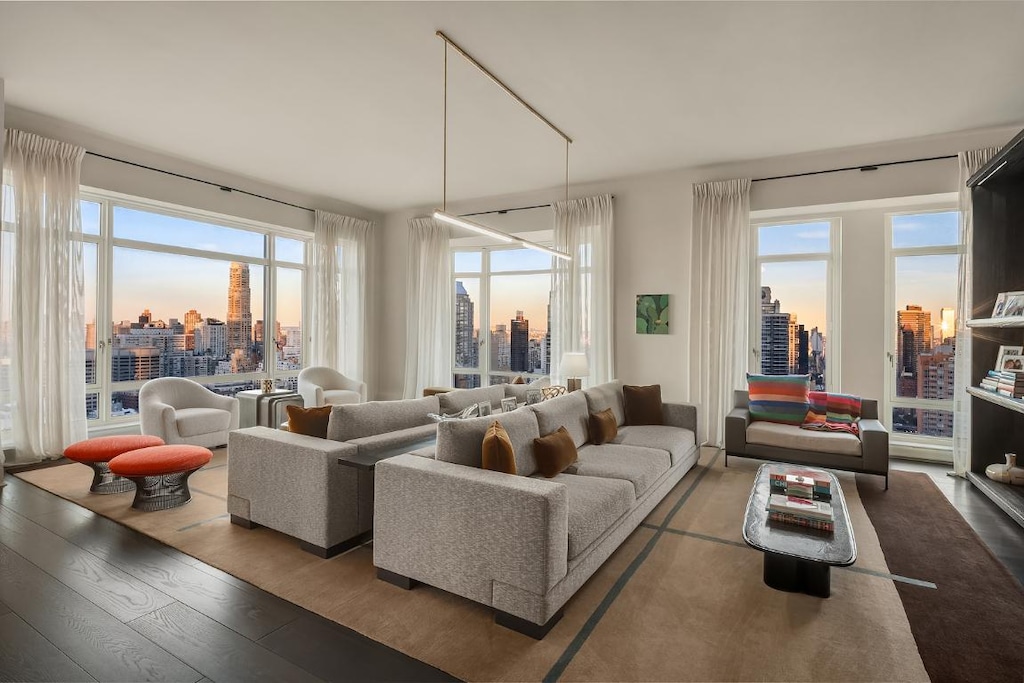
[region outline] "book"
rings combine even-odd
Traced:
[[[770,497],[768,503],[768,511],[792,515],[810,520],[830,522],[833,520],[833,512],[831,504],[825,501],[811,500],[804,498],[773,493]]]
[[[830,532],[834,532],[834,522],[828,521],[814,520],[784,513],[773,512],[769,512],[768,518],[770,521],[810,528],[822,531]]]

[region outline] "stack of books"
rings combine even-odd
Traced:
[[[987,377],[983,378],[981,382],[982,388],[1000,395],[1015,399],[1019,399],[1024,398],[1024,373],[1020,372],[1014,372],[990,370]]]
[[[803,470],[797,471],[789,470],[785,471],[771,472],[769,479],[772,493],[776,493],[784,495],[810,499],[831,500],[830,480],[824,472],[813,470]]]
[[[768,519],[772,521],[795,525],[830,532],[834,531],[834,519],[832,505],[828,502],[774,493],[770,495],[768,506]]]

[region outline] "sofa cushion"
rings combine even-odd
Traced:
[[[809,375],[758,375],[747,373],[750,418],[755,421],[764,421],[792,425],[799,425],[803,423],[808,411]]]
[[[349,443],[357,446],[361,454],[379,455],[390,453],[395,455],[419,447],[425,446],[436,439],[436,424],[432,423],[350,440]]]
[[[360,402],[362,398],[359,392],[347,390],[325,390],[323,390],[324,403],[330,405],[336,405],[355,404]]]
[[[494,421],[485,432],[482,444],[482,456],[481,465],[483,469],[491,470],[513,475],[517,473],[515,459],[514,448],[506,431],[499,421]]]
[[[613,441],[616,437],[618,432],[616,419],[610,407],[599,412],[590,414],[589,421],[589,435],[591,443],[599,445]]]
[[[575,471],[576,475],[627,480],[633,485],[636,497],[639,498],[671,465],[671,458],[667,451],[650,448],[612,444],[600,445],[589,444],[580,449]]]
[[[660,385],[639,386],[623,385],[623,398],[625,418],[625,425],[658,425],[663,424],[663,417],[661,391]]]
[[[696,446],[695,433],[691,430],[672,426],[656,425],[639,425],[637,426],[622,426],[613,442],[619,444],[630,446],[638,446],[663,450],[669,452],[673,465],[678,464]]]
[[[622,384],[618,379],[583,390],[591,413],[596,413],[610,408],[616,419],[616,425],[621,427],[625,422],[625,414],[623,400],[623,391]]]
[[[547,377],[543,377],[526,384],[506,384],[502,385],[505,393],[505,397],[515,397],[519,403],[525,403],[526,399],[526,391],[533,389],[539,389],[550,386],[550,379]]]
[[[809,431],[796,426],[760,421],[752,423],[747,427],[746,440],[748,444],[758,444],[794,450],[813,451],[855,456],[862,456],[860,438],[847,433]]]
[[[636,504],[634,487],[627,481],[620,479],[581,476],[563,473],[549,480],[565,485],[567,490],[568,526],[568,559],[571,560],[579,555],[604,534],[612,524]]]
[[[358,404],[333,406],[329,422],[327,438],[336,441],[346,441],[433,423],[427,414],[439,412],[438,396],[430,396],[425,398],[394,401],[375,401]]]
[[[196,407],[175,409],[175,421],[179,435],[183,437],[189,437],[229,430],[231,415],[229,411],[213,408]]]
[[[539,472],[549,479],[565,471],[576,462],[578,455],[576,447],[571,437],[565,427],[560,427],[554,432],[534,439],[534,454]]]
[[[576,391],[529,406],[529,410],[535,413],[540,434],[549,434],[555,432],[560,427],[564,426],[573,440],[574,444],[578,448],[588,441],[588,424],[589,416],[587,400],[582,391]]]
[[[436,460],[480,468],[482,464],[482,444],[485,432],[494,421],[495,417],[488,416],[459,420],[451,420],[439,423],[437,427],[437,441]],[[500,420],[508,435],[515,454],[517,475],[530,476],[538,470],[533,452],[533,440],[540,436],[535,415],[528,410],[517,410],[512,412],[502,414]]]
[[[859,396],[845,394],[831,393],[827,393],[827,422],[847,424],[847,425],[855,423],[861,416],[861,405],[862,401]]]
[[[505,396],[505,391],[502,385],[494,385],[494,386],[455,390],[437,395],[439,400],[440,411],[445,414],[451,414],[459,412],[472,405],[484,402],[489,402],[493,408],[500,408],[500,402]]]
[[[326,439],[328,425],[332,407],[328,405],[319,407],[305,408],[295,405],[287,405],[286,410],[288,417],[288,427],[290,432]]]

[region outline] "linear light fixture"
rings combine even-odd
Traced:
[[[550,255],[563,260],[572,260],[572,258],[569,254],[526,240],[519,239],[520,243],[525,247],[550,254]]]
[[[433,218],[440,221],[462,228],[476,232],[508,243],[520,241],[516,238],[506,233],[489,228],[472,221],[461,218],[439,210],[435,210],[433,214]]]

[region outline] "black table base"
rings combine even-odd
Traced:
[[[765,584],[775,589],[790,592],[799,592],[822,598],[830,598],[830,566],[824,563],[805,560],[769,552],[764,552],[763,579]]]

